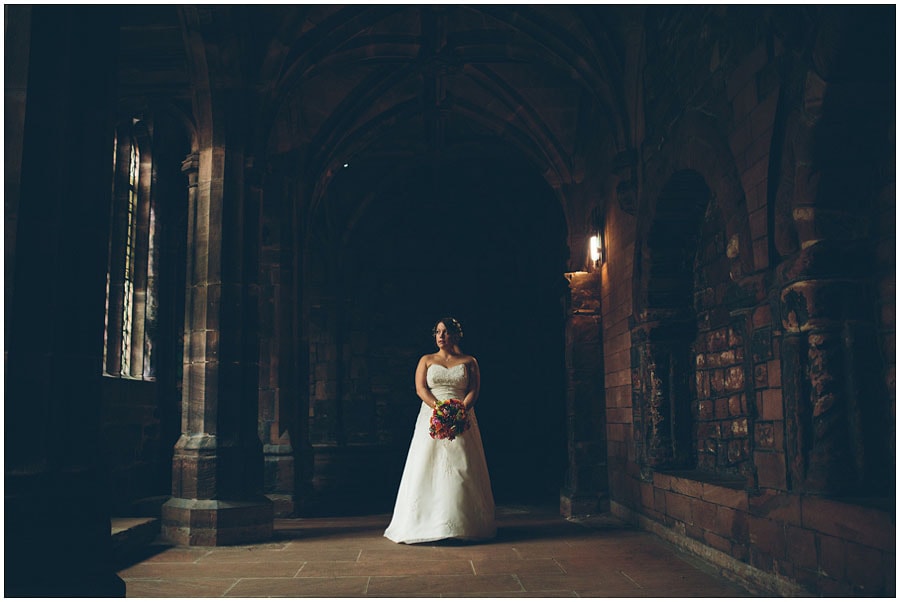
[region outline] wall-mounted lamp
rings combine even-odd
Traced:
[[[603,242],[599,234],[594,234],[591,238],[589,245],[591,252],[591,260],[594,264],[594,268],[598,266],[603,262]]]
[[[591,211],[590,222],[590,230],[594,233],[590,236],[589,243],[589,253],[591,262],[593,268],[599,268],[605,260],[603,233],[604,232],[603,223],[603,216],[601,208],[598,206]]]

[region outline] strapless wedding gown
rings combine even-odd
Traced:
[[[482,540],[493,538],[496,533],[494,501],[480,432],[474,410],[468,412],[470,427],[453,441],[432,439],[429,433],[429,425],[433,410],[423,402],[418,415],[399,489],[391,522],[383,536],[397,543],[418,543],[445,539]],[[437,399],[463,398],[467,389],[467,372],[464,364],[447,368],[433,363],[427,370],[427,383]]]

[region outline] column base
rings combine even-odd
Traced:
[[[294,500],[295,482],[295,462],[293,449],[290,444],[270,444],[263,444],[264,462],[264,494],[274,503],[274,515],[279,518],[292,516],[296,509],[296,505]]]
[[[293,516],[297,509],[297,505],[295,502],[294,495],[288,494],[266,494],[267,498],[272,501],[274,517],[281,518],[287,518]]]
[[[567,518],[605,513],[609,511],[609,501],[606,495],[597,493],[593,494],[573,493],[564,490],[560,492],[560,514]]]
[[[219,500],[197,500],[178,498],[172,498],[162,506],[162,534],[164,538],[179,545],[192,546],[221,546],[263,541],[271,539],[273,531],[273,502],[263,496],[252,500],[231,501]]]

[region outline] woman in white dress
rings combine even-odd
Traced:
[[[444,318],[437,323],[433,331],[438,352],[422,356],[418,364],[415,378],[417,394],[422,401],[401,481],[391,522],[384,534],[391,541],[408,544],[449,539],[473,541],[491,539],[496,535],[495,506],[480,432],[474,410],[480,387],[480,373],[476,358],[461,352],[458,344],[463,334],[459,322],[453,318]],[[434,406],[448,399],[459,399],[466,408],[470,427],[453,439],[432,439],[429,428]]]

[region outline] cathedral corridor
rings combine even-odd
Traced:
[[[747,596],[720,576],[737,579],[752,594],[792,597],[896,597],[896,6],[837,5],[504,5],[229,4],[5,5],[5,59],[4,487],[5,597],[234,596]],[[450,500],[480,521],[487,516],[485,465],[500,521],[498,538],[484,545],[396,545],[382,537],[398,498],[441,527],[466,525],[439,507]],[[430,407],[457,397],[477,407],[477,431],[446,455],[419,453],[415,442],[430,440]],[[416,487],[400,488],[409,457],[427,462]],[[121,563],[123,537],[143,556]]]
[[[265,543],[220,547],[175,547],[160,543],[145,550],[140,559],[120,568],[119,575],[126,583],[126,597],[543,597],[695,597],[728,598],[752,596],[750,592],[718,575],[712,566],[680,552],[653,534],[633,528],[605,514],[570,522],[560,517],[557,509],[534,506],[502,506],[498,508],[498,537],[484,544],[445,544],[397,545],[381,536],[390,515],[303,519],[276,519],[274,539]]]

